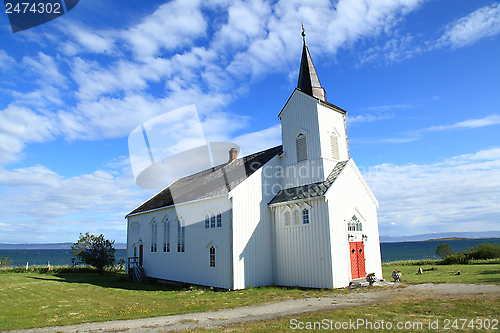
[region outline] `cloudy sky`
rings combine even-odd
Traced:
[[[301,22],[306,28],[308,45],[328,101],[348,111],[348,131],[351,153],[380,202],[379,219],[380,235],[399,236],[435,232],[500,230],[500,3],[482,0],[418,0],[262,1],[216,0],[138,1],[82,0],[70,13],[43,25],[13,35],[6,13],[0,14],[0,242],[37,243],[76,241],[80,232],[104,233],[106,237],[124,243],[126,227],[124,215],[156,192],[135,186],[128,154],[127,137],[139,124],[168,111],[196,103],[207,141],[236,141],[246,155],[281,143],[278,115],[296,85],[302,45]]]

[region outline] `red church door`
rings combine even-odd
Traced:
[[[356,279],[358,278],[365,277],[366,275],[365,265],[364,244],[363,242],[349,242],[350,249],[350,253],[351,271],[352,279]]]

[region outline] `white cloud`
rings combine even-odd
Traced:
[[[23,58],[23,63],[27,66],[31,68],[31,70],[35,72],[35,75],[39,77],[37,81],[42,85],[52,84],[57,85],[63,85],[66,81],[66,77],[59,72],[58,67],[53,57],[46,55],[40,51],[38,54],[38,60],[27,56]]]
[[[454,22],[447,25],[445,33],[440,37],[436,43],[436,47],[449,46],[456,48],[472,44],[483,38],[494,36],[500,34],[500,4],[493,4],[493,5],[483,7],[465,17],[463,17]]]
[[[439,231],[444,232],[460,230],[465,231],[483,231],[498,230],[498,222],[500,218],[500,208],[498,204],[500,197],[500,148],[490,148],[477,153],[458,156],[439,163],[419,165],[412,164],[406,165],[383,164],[372,168],[364,174],[366,179],[380,203],[379,218],[380,232],[385,235],[396,236],[427,233]]]
[[[157,56],[161,50],[172,50],[191,45],[194,39],[205,35],[207,24],[200,8],[200,1],[196,0],[175,0],[159,7],[151,16],[147,17],[144,21],[124,32],[122,37],[127,40],[138,60],[144,61],[151,57]]]
[[[4,50],[0,50],[0,71],[3,71],[10,70],[16,63],[15,59],[9,56]]]
[[[276,125],[269,128],[259,131],[242,135],[235,138],[231,141],[237,144],[241,147],[241,151],[243,155],[247,155],[280,145],[282,141],[281,138],[281,125]]]
[[[81,231],[97,231],[107,233],[112,237],[124,242],[126,224],[124,220],[125,214],[138,205],[146,198],[152,195],[152,191],[141,190],[136,187],[130,172],[117,176],[113,171],[100,171],[75,177],[67,178],[61,176],[43,166],[35,166],[27,168],[17,169],[11,171],[0,169],[0,183],[5,185],[0,203],[2,230],[1,236],[3,241],[15,241],[19,234],[25,234],[28,229],[31,236],[46,237],[53,241],[66,241],[76,238]],[[26,238],[18,240],[26,243]]]
[[[25,144],[31,142],[43,142],[52,139],[54,133],[57,133],[56,124],[55,119],[40,115],[27,108],[10,105],[5,109],[0,112],[0,165],[20,159],[19,154],[22,150]]]
[[[441,131],[457,129],[470,129],[488,126],[500,124],[500,116],[496,115],[491,115],[484,118],[476,119],[472,119],[460,122],[451,125],[433,126],[426,129],[428,131]]]
[[[389,119],[394,117],[394,113],[387,113],[383,114],[375,114],[377,115],[371,114],[366,114],[360,115],[353,117],[347,116],[346,121],[349,125],[352,125],[357,123],[366,122],[371,122],[380,120]]]
[[[69,40],[61,43],[59,47],[63,53],[69,56],[73,56],[79,53],[84,52],[102,54],[110,54],[115,53],[116,56],[118,51],[115,46],[115,37],[113,32],[103,31],[105,32],[92,31],[84,27],[66,23],[61,29],[66,35],[73,37],[75,41]]]

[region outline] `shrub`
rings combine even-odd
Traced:
[[[453,264],[466,264],[468,261],[468,257],[463,253],[457,253],[448,256],[443,259],[442,259],[441,263],[444,264],[448,265]]]
[[[95,267],[102,274],[105,268],[113,266],[115,259],[115,248],[113,247],[114,241],[112,241],[105,239],[103,234],[96,236],[86,233],[85,235],[81,234],[79,240],[71,246],[72,250],[73,256],[83,263]]]
[[[487,259],[491,259],[500,258],[500,244],[484,243],[483,244],[479,244],[475,247],[471,249],[466,253],[469,259],[483,259],[481,260]]]

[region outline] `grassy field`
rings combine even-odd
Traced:
[[[463,265],[439,265],[435,263],[431,264],[417,265],[408,264],[403,262],[383,264],[383,275],[387,281],[393,281],[390,275],[393,270],[397,269],[401,271],[402,275],[401,281],[409,283],[477,283],[500,284],[500,264],[485,264]],[[417,273],[419,266],[424,272],[420,276]],[[456,275],[459,270],[461,275]],[[431,271],[432,268],[436,269]]]
[[[52,272],[43,273],[0,273],[0,330],[4,330],[74,324],[122,319],[130,319],[231,308],[267,302],[298,298],[323,296],[351,292],[347,290],[292,289],[272,287],[256,288],[239,291],[221,292],[194,287],[185,288],[163,285],[133,283],[126,281],[124,273],[108,273],[103,276],[93,272]],[[401,263],[383,265],[384,277],[391,281],[390,274],[394,268],[400,269],[403,273],[402,281],[410,283],[439,282],[462,283],[500,283],[500,264],[447,266],[435,265],[437,271],[428,271],[421,275],[416,275],[418,267]],[[470,303],[471,311],[476,311],[476,303]],[[387,309],[375,315],[387,316]],[[430,269],[433,265],[421,265],[423,269]],[[462,275],[453,275],[461,269]],[[408,303],[408,307],[417,306],[412,303]]]
[[[500,329],[500,303],[498,298],[491,298],[484,295],[474,297],[442,299],[415,298],[411,299],[394,299],[387,303],[379,303],[374,305],[343,308],[332,311],[324,311],[314,312],[298,316],[265,321],[249,322],[230,325],[221,330],[225,332],[287,332],[300,331],[363,332],[394,332],[398,331],[409,332],[496,332]],[[197,329],[193,332],[220,332],[220,330]]]
[[[74,324],[92,322],[160,316],[175,314],[206,311],[225,308],[231,308],[267,302],[306,297],[312,297],[347,292],[342,290],[321,290],[313,289],[305,290],[270,287],[256,288],[239,291],[221,292],[199,288],[185,288],[163,285],[133,283],[126,281],[124,273],[110,273],[103,275],[88,273],[58,273],[54,274],[24,273],[0,273],[0,330],[4,330]]]

